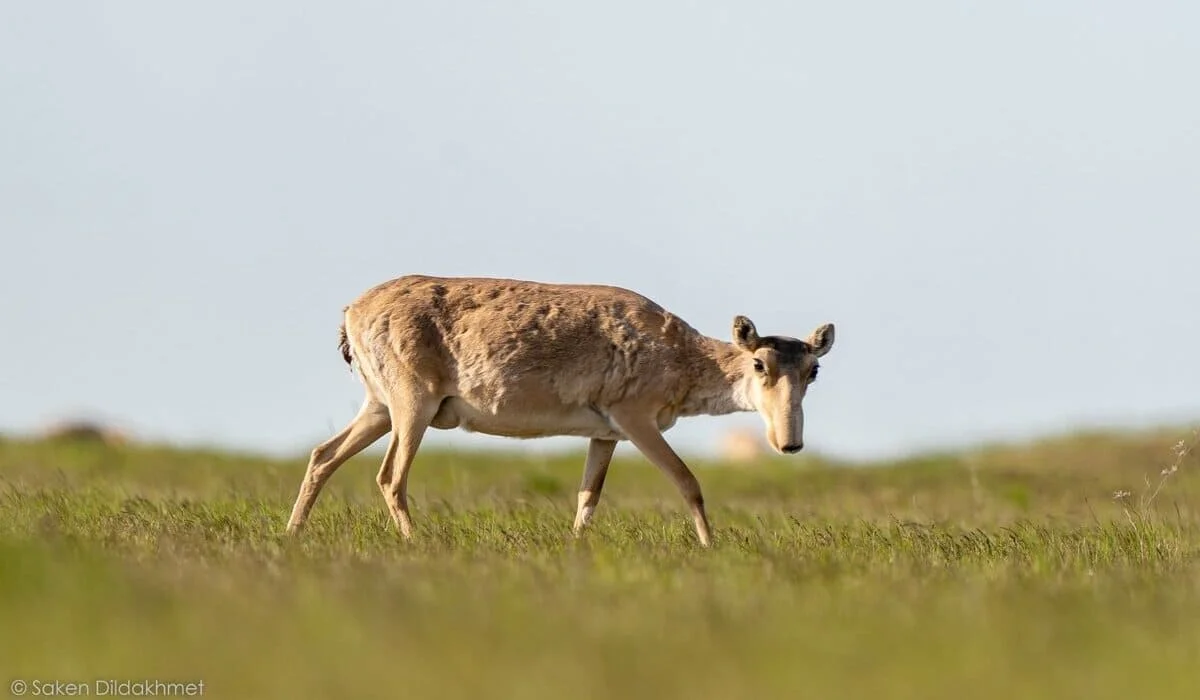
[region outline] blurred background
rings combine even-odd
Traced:
[[[146,439],[290,454],[306,451],[346,423],[362,392],[337,353],[341,307],[370,286],[402,274],[477,275],[625,285],[647,295],[709,334],[727,339],[733,315],[748,314],[764,333],[803,336],[822,321],[837,323],[838,340],[806,402],[809,449],[849,459],[881,458],[933,447],[1033,436],[1081,426],[1136,426],[1193,420],[1200,415],[1197,304],[1200,293],[1200,95],[1193,85],[1200,46],[1187,32],[1200,18],[1195,3],[1034,2],[652,3],[287,2],[168,4],[129,1],[0,4],[0,231],[6,263],[0,286],[0,433],[26,433],[63,419],[90,419]],[[712,452],[726,433],[758,429],[757,416],[682,420],[668,436],[683,453]],[[539,449],[581,445],[566,439],[530,442],[430,431],[429,443]]]

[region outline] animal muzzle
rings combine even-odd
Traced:
[[[802,413],[793,412],[789,415],[778,416],[770,428],[769,441],[778,452],[785,454],[794,454],[802,450],[804,446],[803,434],[804,420]]]

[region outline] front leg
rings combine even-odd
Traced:
[[[665,440],[657,426],[654,412],[640,410],[636,408],[618,408],[610,409],[610,416],[617,426],[644,455],[672,479],[688,504],[692,514],[696,532],[702,546],[710,546],[711,534],[700,486],[695,476]]]
[[[589,444],[584,473],[578,495],[577,512],[573,528],[574,533],[578,535],[590,520],[598,503],[610,463],[617,443],[613,440],[593,438]]]

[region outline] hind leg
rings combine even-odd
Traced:
[[[392,437],[377,477],[377,482],[396,526],[405,539],[412,539],[412,523],[408,507],[407,492],[408,473],[425,432],[438,411],[440,400],[418,395],[417,392],[407,392],[401,396],[393,397],[391,404]]]
[[[344,462],[364,449],[387,432],[391,424],[388,408],[369,394],[358,414],[342,431],[313,450],[300,490],[287,526],[288,533],[298,532],[304,525],[323,485]]]

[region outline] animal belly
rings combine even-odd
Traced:
[[[623,439],[623,435],[617,432],[602,415],[586,407],[564,406],[556,410],[541,409],[534,411],[501,410],[495,413],[472,405],[457,396],[445,400],[431,424],[435,428],[444,429],[461,428],[466,431],[515,438],[533,438],[559,436],[571,436],[610,439]]]

